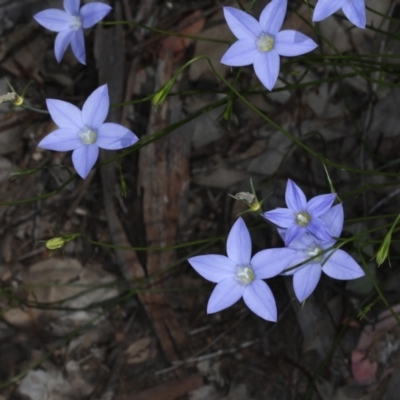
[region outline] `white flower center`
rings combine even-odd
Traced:
[[[322,261],[323,255],[323,249],[315,245],[313,246],[315,247],[311,247],[305,251],[308,257],[309,258],[316,257],[310,262],[316,262],[320,263]]]
[[[70,28],[75,31],[81,28],[82,26],[82,20],[79,14],[75,16],[71,16],[71,18],[69,24]]]
[[[258,39],[257,38],[256,45],[257,47],[260,52],[266,52],[271,51],[274,47],[274,43],[275,41],[274,36],[269,35],[264,33],[262,33]]]
[[[239,283],[240,285],[245,286],[249,285],[250,283],[254,281],[255,277],[255,275],[251,265],[245,265],[243,266],[237,266],[236,271],[235,278]]]
[[[88,145],[95,143],[97,140],[97,131],[87,127],[86,127],[79,133],[79,137],[82,143]]]
[[[304,227],[308,225],[311,220],[311,218],[310,214],[304,211],[295,214],[295,221],[299,226]]]

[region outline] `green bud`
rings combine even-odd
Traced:
[[[81,236],[83,234],[79,233],[75,233],[73,234],[69,234],[61,236],[55,237],[46,241],[46,248],[50,250],[55,250],[59,249],[63,247],[67,244],[72,241],[77,237]]]
[[[378,266],[382,265],[383,263],[386,259],[388,257],[392,234],[396,226],[400,219],[400,213],[399,213],[396,218],[396,219],[389,230],[384,239],[376,255],[376,259]]]
[[[55,250],[63,247],[66,243],[66,242],[63,237],[56,237],[47,241],[46,244],[47,249],[51,250]]]
[[[161,104],[165,101],[174,83],[174,80],[172,79],[164,85],[153,97],[152,102],[155,107],[156,107]]]
[[[17,96],[14,102],[12,103],[16,106],[19,107],[23,105],[24,103],[24,97],[17,95]]]
[[[230,121],[232,117],[232,100],[230,99],[227,104],[225,109],[223,113],[223,117],[226,121]]]
[[[380,266],[384,263],[388,256],[392,235],[392,230],[390,230],[385,237],[376,255],[376,259],[378,266]]]

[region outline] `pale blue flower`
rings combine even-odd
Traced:
[[[283,272],[284,275],[293,275],[293,285],[296,296],[300,302],[304,301],[315,289],[320,279],[322,272],[334,279],[343,280],[350,280],[359,278],[365,275],[363,270],[359,265],[349,254],[342,250],[333,248],[337,240],[333,238],[340,237],[343,225],[343,207],[341,203],[330,208],[321,218],[329,229],[332,239],[328,241],[322,241],[307,233],[301,237],[292,241],[287,248],[296,251],[296,255],[291,263],[290,268],[302,263],[304,264],[292,270]],[[280,230],[281,235],[285,235],[284,231]],[[311,260],[307,262],[311,257],[316,257]]]
[[[82,178],[86,178],[98,158],[99,148],[111,150],[118,150],[135,144],[138,140],[135,134],[121,125],[114,123],[104,123],[109,111],[109,98],[107,85],[103,85],[97,89],[88,97],[81,110],[72,104],[64,101],[52,99],[47,99],[46,101],[49,112],[54,122],[59,128],[49,134],[41,140],[38,146],[42,148],[57,151],[68,151],[73,150],[72,157],[73,164],[77,172]]]
[[[327,241],[332,239],[329,229],[320,217],[324,214],[331,208],[336,197],[334,193],[316,196],[307,202],[306,198],[303,192],[290,178],[287,183],[285,198],[288,208],[279,208],[264,213],[264,217],[279,227],[286,229],[285,238],[285,245],[288,246],[292,241],[301,237],[307,232],[313,235],[318,239]]]
[[[346,17],[355,25],[360,28],[365,28],[366,24],[366,13],[365,0],[319,0],[315,7],[313,15],[313,21],[315,22],[320,21],[335,13],[341,8]]]
[[[238,9],[230,7],[224,7],[224,16],[229,27],[238,40],[228,49],[221,59],[221,63],[231,66],[244,66],[253,64],[255,72],[258,77],[267,89],[272,90],[278,78],[280,67],[280,56],[296,56],[304,54],[315,49],[317,45],[314,41],[305,35],[295,30],[286,30],[280,31],[282,25],[285,17],[287,6],[287,0],[272,0],[264,9],[261,14],[259,22],[253,17],[247,13]]]
[[[227,242],[227,257],[222,255],[201,255],[187,259],[193,268],[204,278],[217,284],[210,297],[207,308],[207,313],[214,313],[229,307],[235,303],[242,297],[247,306],[256,314],[262,318],[271,321],[277,321],[277,313],[275,299],[269,287],[263,280],[280,274],[292,261],[297,251],[285,248],[268,249],[259,252],[251,258],[252,245],[249,232],[243,220],[239,218],[233,226],[229,234]]]
[[[89,3],[80,8],[80,0],[64,0],[64,10],[56,9],[50,9],[42,11],[34,15],[34,19],[42,26],[50,30],[58,33],[55,42],[54,50],[57,61],[60,62],[69,44],[71,44],[72,51],[80,63],[86,64],[86,59],[84,37],[83,30],[92,27],[106,16],[110,12],[112,8],[108,5],[99,2]]]

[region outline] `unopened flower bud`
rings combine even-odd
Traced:
[[[66,242],[63,237],[56,237],[47,241],[46,244],[47,249],[51,250],[55,250],[63,247],[66,243]]]

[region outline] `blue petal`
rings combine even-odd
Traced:
[[[285,267],[284,271],[280,274],[285,276],[292,275],[296,272],[300,270],[306,264],[302,264],[309,258],[303,250],[295,250],[295,255],[290,265],[286,268]],[[291,269],[288,271],[286,270]]]
[[[90,172],[97,160],[99,152],[99,147],[95,144],[90,145],[85,145],[74,150],[72,154],[72,158],[73,164],[77,173],[84,179],[85,179]]]
[[[307,201],[303,191],[295,184],[292,180],[288,179],[285,195],[285,200],[288,208],[294,212],[306,211]]]
[[[99,129],[103,123],[107,116],[109,111],[109,101],[108,88],[106,84],[96,89],[87,99],[83,106],[82,111],[82,119],[85,125],[93,129]]]
[[[73,31],[73,34],[71,38],[71,47],[74,54],[78,60],[81,64],[86,65],[86,59],[85,46],[83,30],[81,29],[77,29],[79,30]]]
[[[277,312],[275,300],[273,295],[268,285],[263,281],[257,279],[245,288],[243,295],[243,300],[250,310],[260,317],[266,320],[276,322],[277,320]]]
[[[270,249],[263,250],[259,252],[254,255],[251,261],[251,265],[254,271],[255,275],[257,279],[267,279],[279,275],[285,269],[290,265],[297,253],[296,251],[291,249],[285,248],[276,248]]]
[[[269,211],[264,213],[265,218],[279,227],[283,228],[287,228],[291,226],[295,223],[294,215],[292,211],[287,208],[277,208],[277,209]]]
[[[103,123],[98,130],[98,135],[96,144],[102,149],[113,150],[117,150],[131,146],[139,140],[135,134],[128,129],[123,126],[119,124],[113,123]]]
[[[317,218],[312,218],[308,225],[306,227],[308,231],[318,239],[324,241],[330,241],[332,240],[332,236],[328,228],[324,222],[321,219]]]
[[[113,8],[108,5],[102,3],[96,2],[94,3],[90,3],[85,5],[81,8],[80,12],[82,19],[82,27],[85,29],[89,28],[93,26],[104,18]]]
[[[299,252],[304,251],[308,249],[316,244],[316,240],[314,236],[306,232],[305,234],[291,241],[290,245],[289,247]],[[304,259],[308,259],[309,257],[308,256]],[[319,242],[318,245],[320,245]]]
[[[57,9],[50,9],[39,12],[32,17],[41,25],[47,29],[56,32],[61,32],[69,29],[69,25],[70,17],[65,11]]]
[[[51,99],[46,100],[47,107],[51,117],[55,123],[59,128],[69,128],[80,131],[84,127],[83,124],[81,114],[81,110],[74,105],[70,103],[61,100]]]
[[[193,257],[188,259],[188,261],[195,270],[204,278],[212,282],[217,283],[229,277],[233,277],[235,273],[236,269],[235,263],[227,257],[222,255],[212,255],[204,255]]]
[[[214,313],[222,310],[229,307],[238,301],[242,297],[245,287],[241,285],[233,278],[226,278],[217,284],[212,293],[209,300],[207,307],[207,313]]]
[[[74,32],[75,31],[70,30],[66,30],[61,32],[56,36],[54,48],[55,56],[58,62],[60,63],[66,49],[70,43],[72,39]]]
[[[278,227],[277,226],[277,231],[279,235],[282,239],[283,241],[285,240],[286,230],[286,229]]]
[[[332,194],[319,195],[312,198],[308,203],[306,209],[310,214],[313,217],[318,217],[322,215],[328,211],[332,206],[336,198],[336,193],[330,193]]]
[[[321,264],[311,263],[296,271],[293,277],[293,283],[294,289],[296,296],[300,302],[303,302],[306,298],[310,296],[315,289],[320,279],[321,273]]]
[[[255,73],[262,83],[268,90],[272,90],[275,85],[278,78],[280,67],[280,60],[279,55],[274,49],[263,53],[259,52],[256,56],[254,60],[254,67]]]
[[[315,22],[320,21],[326,18],[334,13],[340,9],[347,0],[319,0],[315,7],[312,20]]]
[[[238,219],[232,227],[227,240],[227,254],[230,259],[238,266],[249,265],[250,263],[252,246],[249,232],[242,218],[239,217]]]
[[[287,6],[287,0],[273,0],[265,7],[260,16],[260,24],[263,31],[268,34],[272,35],[276,35],[279,31],[282,26],[286,14]]]
[[[50,150],[59,151],[67,151],[74,150],[83,145],[78,135],[79,134],[79,130],[68,128],[61,128],[63,129],[58,129],[52,132],[45,137],[39,142],[38,147]]]
[[[347,280],[356,279],[361,277],[365,275],[364,271],[350,255],[341,249],[337,249],[332,255],[329,254],[327,259],[322,268],[323,272],[332,278],[340,280]]]
[[[344,13],[349,20],[355,25],[360,28],[365,28],[366,24],[366,13],[365,4],[364,0],[352,0],[344,3],[342,7]]]
[[[79,13],[80,0],[64,0],[64,8],[69,14],[73,16],[77,16]]]
[[[240,39],[233,44],[225,53],[222,58],[220,62],[223,64],[231,66],[244,66],[249,65],[253,63],[255,58],[258,53],[254,39]]]
[[[285,236],[285,246],[289,246],[293,241],[300,238],[307,233],[305,228],[295,224],[291,225],[286,231]]]
[[[262,31],[260,25],[256,19],[247,13],[238,9],[230,7],[223,7],[224,15],[227,23],[233,34],[239,39],[252,39],[255,41],[257,37],[261,35]]]
[[[336,237],[336,238],[340,237],[343,227],[344,219],[344,215],[343,206],[341,202],[331,208],[324,214],[319,217],[327,226],[332,237]]]
[[[292,30],[285,30],[278,33],[275,38],[275,48],[279,55],[284,56],[298,56],[309,52],[315,49],[318,45],[311,39],[307,36],[298,31]]]

